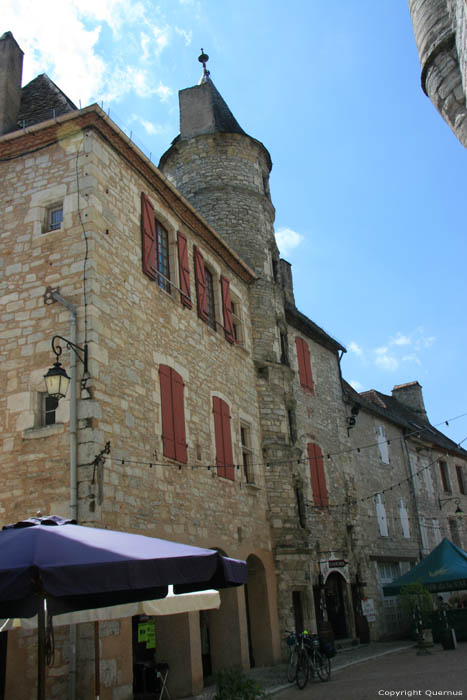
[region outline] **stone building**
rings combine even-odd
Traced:
[[[340,362],[344,347],[295,307],[291,266],[280,258],[274,236],[274,209],[269,191],[270,155],[263,144],[243,131],[205,69],[199,85],[180,91],[180,132],[156,168],[97,105],[78,110],[45,74],[21,89],[21,51],[9,32],[0,39],[0,256],[3,260],[0,322],[2,462],[0,512],[2,524],[40,512],[77,517],[79,523],[133,531],[218,549],[249,562],[249,586],[223,592],[220,611],[156,619],[158,656],[171,665],[169,687],[173,697],[198,693],[207,675],[223,666],[265,665],[279,660],[281,640],[290,628],[326,631],[337,639],[374,639],[392,633],[384,619],[378,562],[414,563],[421,553],[420,500],[414,498],[412,466],[440,447],[449,451],[448,470],[465,469],[461,451],[429,425],[426,416],[417,417],[418,433],[411,432],[407,403],[416,390],[399,391],[395,399],[375,392],[359,396],[342,380]],[[102,698],[130,698],[133,680],[131,619],[101,625]],[[28,699],[34,675],[31,632],[8,633],[7,697]],[[88,372],[62,339],[61,361],[73,377],[69,397],[56,404],[44,395],[43,376],[54,359],[50,341],[57,334],[89,350]],[[87,692],[92,681],[91,629],[79,625],[77,655],[81,693]],[[60,630],[56,664],[48,680],[56,696],[62,698],[73,659]],[[383,507],[411,529],[380,531]],[[444,521],[436,509],[437,479],[423,517]],[[390,468],[383,459],[383,430],[397,441],[389,449]],[[399,502],[385,489],[397,481]],[[375,600],[374,614],[365,599]]]
[[[467,146],[467,11],[464,0],[408,0],[422,70],[421,75],[421,85],[423,90],[463,145]]]
[[[256,275],[104,113],[96,104],[78,111],[46,76],[41,76],[21,90],[21,52],[10,33],[0,39],[0,49],[8,67],[0,113],[15,95],[16,117],[10,113],[0,141],[0,257],[3,262],[0,335],[2,464],[0,513],[3,525],[41,512],[76,517],[79,523],[129,531],[218,549],[249,562],[248,595],[243,587],[224,591],[219,611],[162,617],[156,621],[158,659],[170,663],[169,689],[177,697],[201,691],[204,677],[227,665],[269,664],[277,661],[279,652],[276,589],[265,476],[262,465],[249,290]],[[102,698],[134,697],[131,618],[101,625]],[[24,700],[35,695],[34,633],[21,630],[9,633],[5,697]],[[55,335],[62,336],[60,362],[80,380],[68,397],[57,404],[46,397],[43,378],[54,358],[50,342]],[[93,681],[91,626],[79,626],[77,647],[78,697],[89,696]],[[55,664],[48,677],[50,697],[65,697],[71,660],[59,629]],[[66,345],[68,339],[89,352],[87,371]]]
[[[350,434],[356,460],[357,473],[364,475],[364,479],[355,482],[355,519],[351,521],[352,531],[359,563],[359,579],[365,598],[372,602],[365,606],[369,614],[363,624],[372,639],[400,636],[405,624],[397,598],[383,598],[382,586],[404,573],[432,550],[445,536],[463,549],[467,546],[464,519],[458,511],[467,512],[467,453],[430,424],[425,409],[421,387],[418,382],[394,386],[391,397],[374,390],[358,394],[347,385],[346,390],[348,400],[358,407]]]

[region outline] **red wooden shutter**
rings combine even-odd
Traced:
[[[175,453],[175,459],[180,462],[187,463],[187,450],[184,411],[184,385],[182,377],[173,369],[171,370],[172,380],[172,395],[173,417],[174,431]]]
[[[187,463],[187,451],[184,412],[184,385],[181,376],[173,369],[165,365],[160,365],[159,369],[161,396],[162,429],[163,447],[163,454],[167,457],[183,463]]]
[[[155,242],[155,215],[153,205],[143,191],[141,194],[141,219],[142,241],[142,258],[143,272],[150,278],[155,280],[157,274],[156,265]]]
[[[310,472],[313,494],[313,500],[315,505],[324,506],[328,506],[328,497],[324,470],[324,466],[321,448],[317,445],[313,443],[309,443],[307,447],[310,467]]]
[[[307,343],[302,338],[296,337],[296,347],[298,362],[300,383],[304,387],[314,390],[314,385],[312,375],[309,350]]]
[[[223,308],[224,326],[225,338],[231,343],[235,343],[235,339],[233,323],[232,304],[230,294],[230,284],[228,279],[222,276],[221,277],[221,285]]]
[[[162,430],[163,448],[163,455],[171,459],[175,459],[176,454],[175,445],[175,436],[173,414],[172,386],[171,372],[171,368],[165,365],[160,365],[159,370],[161,398]]]
[[[216,449],[216,463],[218,470],[218,475],[234,480],[234,471],[230,421],[230,413],[228,404],[218,397],[213,397],[213,406]]]
[[[207,322],[209,317],[208,310],[208,305],[206,289],[206,285],[204,261],[202,254],[198,248],[194,245],[195,278],[197,297],[197,304],[198,314],[202,320]]]
[[[189,265],[188,258],[188,246],[186,237],[180,232],[178,232],[177,236],[179,263],[179,272],[181,295],[181,302],[189,308],[192,308]]]

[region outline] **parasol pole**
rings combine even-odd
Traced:
[[[94,621],[94,632],[95,654],[95,696],[96,700],[99,700],[100,696],[100,661],[99,638],[99,621]]]
[[[45,700],[45,679],[46,681],[45,667],[45,596],[43,592],[39,592],[38,619],[38,640],[37,663],[37,700]]]

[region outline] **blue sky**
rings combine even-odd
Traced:
[[[374,388],[389,394],[394,385],[417,379],[422,384],[428,414],[434,425],[467,412],[467,379],[463,366],[467,335],[463,314],[466,296],[464,192],[466,153],[420,88],[420,70],[407,3],[403,0],[288,0],[139,0],[43,0],[3,0],[1,33],[10,29],[25,53],[23,84],[45,71],[78,106],[98,101],[156,163],[178,132],[178,90],[196,84],[202,72],[197,59],[202,46],[209,55],[211,78],[245,131],[264,143],[272,157],[271,193],[276,210],[276,229],[281,255],[292,263],[297,307],[348,348],[342,362],[344,376],[359,390]],[[467,415],[439,428],[457,442],[467,437]]]

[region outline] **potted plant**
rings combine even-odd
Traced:
[[[418,643],[419,653],[429,653],[428,647],[433,646],[433,639],[431,625],[431,616],[433,604],[431,595],[421,582],[415,582],[402,586],[400,595],[402,608],[411,621],[413,632]]]

